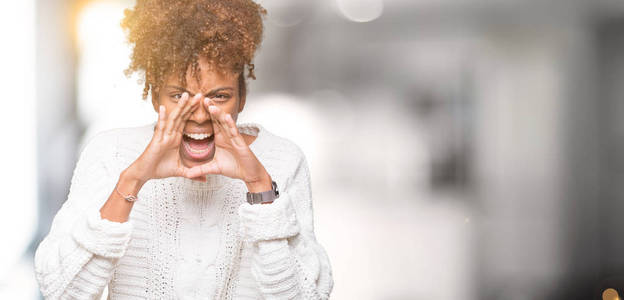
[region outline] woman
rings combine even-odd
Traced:
[[[150,95],[159,120],[147,126],[112,130],[96,135],[84,148],[75,169],[68,198],[54,219],[50,232],[38,247],[35,257],[36,275],[43,295],[49,299],[64,298],[90,299],[99,297],[107,285],[110,299],[153,299],[328,298],[333,286],[330,263],[324,249],[317,242],[314,233],[309,171],[305,157],[298,146],[286,139],[274,135],[257,123],[236,124],[238,113],[243,112],[246,96],[245,68],[249,77],[254,78],[252,60],[262,38],[264,9],[250,0],[139,1],[132,10],[127,10],[122,24],[133,47],[132,60],[128,72],[138,71],[145,76],[144,98]]]

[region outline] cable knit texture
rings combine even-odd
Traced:
[[[242,181],[218,175],[207,175],[207,183],[176,177],[148,181],[140,191],[128,221],[123,224],[100,218],[99,210],[111,194],[121,172],[143,152],[153,134],[153,124],[132,128],[115,129],[98,134],[87,143],[75,168],[68,198],[55,217],[50,231],[35,252],[35,272],[41,291],[46,299],[98,299],[107,287],[109,299],[327,299],[333,287],[331,265],[325,250],[316,240],[314,232],[312,199],[308,164],[300,148],[292,142],[269,132],[256,122],[237,125],[242,133],[258,136],[249,147],[279,186],[280,197],[270,204],[248,204],[245,199],[246,187]]]

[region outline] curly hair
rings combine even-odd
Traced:
[[[144,86],[142,97],[146,99],[149,92],[155,93],[169,75],[177,75],[180,82],[186,86],[186,74],[190,67],[191,74],[199,81],[199,57],[205,57],[217,71],[223,74],[228,70],[239,74],[239,84],[242,83],[241,91],[245,91],[244,69],[247,65],[248,78],[255,79],[253,58],[262,41],[263,27],[262,17],[268,13],[262,6],[250,0],[137,0],[134,8],[125,10],[121,26],[126,32],[128,42],[133,45],[130,65],[124,72],[127,77],[136,72],[143,76]]]

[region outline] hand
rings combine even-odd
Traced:
[[[189,168],[183,165],[179,150],[183,135],[183,130],[186,122],[190,117],[192,113],[201,102],[201,93],[189,100],[189,93],[184,93],[181,98],[176,107],[167,116],[164,105],[160,105],[158,121],[152,138],[145,150],[135,162],[126,170],[126,174],[129,174],[144,183],[150,179],[163,178],[177,176],[185,177],[200,181],[205,181],[205,177],[189,176]]]
[[[257,192],[271,189],[271,178],[263,166],[251,150],[239,132],[231,115],[225,112],[215,105],[211,105],[209,99],[204,99],[204,103],[208,108],[213,126],[214,132],[215,154],[213,158],[210,162],[191,168],[186,175],[196,177],[208,174],[220,174],[232,178],[243,180],[247,185],[250,192]]]

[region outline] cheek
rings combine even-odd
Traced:
[[[234,118],[235,114],[238,114],[238,102],[236,101],[228,101],[226,102],[214,102],[216,106],[217,106],[223,111],[229,114]]]
[[[234,105],[227,110],[227,111],[232,117],[232,118],[236,123],[238,116],[239,112],[238,111],[238,105]]]
[[[167,100],[161,102],[161,104],[165,106],[166,112],[167,115],[173,111],[176,107],[177,105],[178,104],[171,101],[165,101]]]

